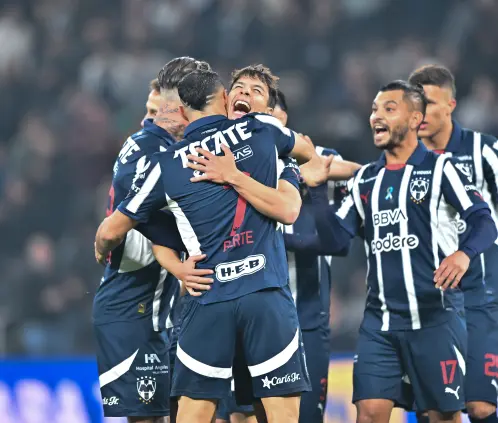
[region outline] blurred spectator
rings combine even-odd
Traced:
[[[457,118],[472,128],[498,134],[498,89],[497,84],[498,2],[491,0],[456,1],[450,0],[403,2],[395,0],[131,0],[22,0],[6,2],[0,9],[0,219],[1,240],[0,327],[1,352],[33,354],[75,354],[93,351],[90,321],[93,296],[102,275],[102,268],[93,262],[93,241],[96,227],[104,215],[113,162],[126,137],[139,128],[150,81],[173,56],[192,55],[208,61],[228,79],[231,69],[262,61],[281,77],[281,86],[288,98],[292,127],[311,136],[316,144],[337,148],[345,158],[364,162],[377,158],[368,123],[372,100],[379,86],[394,78],[406,78],[413,68],[436,60],[450,66],[456,75],[458,90]],[[364,303],[365,257],[359,242],[347,259],[333,260],[332,346],[336,351],[353,349]]]

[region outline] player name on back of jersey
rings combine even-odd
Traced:
[[[174,158],[181,158],[183,167],[186,168],[188,160],[187,159],[187,154],[198,155],[198,153],[194,150],[198,147],[205,149],[213,154],[218,155],[221,153],[221,143],[231,149],[235,146],[239,144],[239,139],[243,141],[252,137],[252,133],[247,131],[248,121],[243,122],[237,123],[224,130],[214,132],[211,136],[210,134],[200,141],[195,141],[191,142],[186,146],[175,151]],[[235,161],[239,161],[251,157],[253,154],[249,145],[246,145],[241,148],[233,151],[235,157]]]

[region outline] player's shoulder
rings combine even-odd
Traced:
[[[498,140],[496,136],[468,128],[463,127],[462,130],[462,139],[467,143],[473,143],[476,138],[481,140],[481,148],[484,148],[485,144],[493,148],[498,151]]]
[[[290,136],[291,130],[286,127],[275,117],[268,114],[262,113],[258,113],[255,112],[246,114],[246,115],[240,119],[246,119],[252,123],[255,128],[262,128],[275,129],[280,131],[286,135]]]

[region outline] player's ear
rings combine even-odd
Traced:
[[[456,107],[457,103],[456,99],[455,98],[451,98],[449,102],[450,112],[450,114],[452,114]]]
[[[411,126],[410,129],[418,131],[418,129],[423,121],[424,117],[423,113],[419,111],[414,111],[412,115],[411,123],[410,126]]]

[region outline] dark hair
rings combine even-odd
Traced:
[[[414,85],[406,81],[402,80],[396,80],[387,84],[380,88],[379,92],[394,91],[400,90],[404,92],[403,100],[408,102],[411,106],[413,108],[421,112],[425,118],[426,109],[428,102],[421,84]]]
[[[288,110],[288,108],[286,98],[284,94],[281,90],[278,90],[277,93],[276,107],[277,105],[285,112],[289,111]]]
[[[442,88],[450,88],[452,92],[453,97],[456,97],[456,91],[455,78],[449,69],[440,65],[433,64],[429,65],[423,66],[415,70],[409,77],[409,82],[413,84],[430,85],[436,86]]]
[[[211,96],[216,93],[219,88],[224,86],[219,76],[216,72],[209,70],[198,70],[190,73],[183,78],[178,85],[178,93],[181,100],[184,105],[195,110],[202,111],[208,104]]]
[[[196,60],[190,57],[184,56],[186,57],[179,57],[171,60],[161,69],[158,75],[158,81],[161,89],[170,90],[178,88],[178,84],[183,77],[196,70],[211,70],[210,65],[206,62]]]
[[[241,69],[237,69],[233,71],[231,76],[230,89],[231,90],[234,84],[242,77],[247,76],[251,78],[256,78],[267,85],[269,91],[269,95],[268,106],[274,108],[277,102],[278,81],[279,79],[278,77],[272,74],[271,70],[267,67],[261,64],[251,65]]]
[[[151,80],[149,84],[149,91],[155,91],[160,92],[160,87],[159,83],[158,78],[154,78],[156,79]]]

